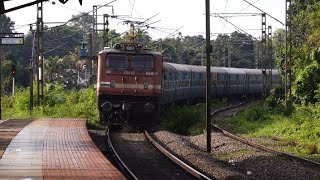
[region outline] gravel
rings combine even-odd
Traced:
[[[320,171],[303,165],[291,160],[286,159],[273,154],[268,153],[249,146],[224,136],[219,133],[211,133],[212,139],[211,138],[212,150],[210,154],[206,152],[206,135],[188,136],[182,136],[166,131],[156,131],[153,135],[157,140],[172,152],[186,161],[191,165],[198,168],[201,171],[208,175],[218,179],[320,179]]]

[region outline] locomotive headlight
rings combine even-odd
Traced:
[[[152,113],[155,108],[153,104],[149,103],[145,103],[147,104],[144,104],[144,112],[147,113]]]
[[[149,82],[148,81],[144,81],[144,89],[148,89],[148,86]]]
[[[123,103],[122,105],[122,109],[125,110],[129,110],[130,108],[130,104],[128,103]]]
[[[114,89],[115,85],[115,80],[111,80],[110,83],[110,87],[113,87]]]
[[[108,101],[106,103],[105,101],[102,105],[103,110],[107,112],[112,110],[112,103]]]

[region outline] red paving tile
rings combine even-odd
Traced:
[[[92,141],[86,129],[86,121],[83,119],[42,119],[33,122],[27,126],[15,137],[6,150],[1,160],[0,158],[0,179],[6,178],[21,179],[93,179],[126,179],[119,170],[116,169],[103,155]],[[21,151],[12,151],[16,149],[21,147]]]

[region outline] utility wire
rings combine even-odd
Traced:
[[[175,35],[173,34],[179,31],[179,30],[183,28],[183,26],[181,26],[181,27],[177,29],[166,37],[163,39],[165,39],[173,35]]]
[[[134,7],[135,3],[135,0],[134,1],[132,5],[130,18],[130,20],[133,14]]]
[[[250,4],[249,6],[248,6],[244,8],[237,12],[239,13],[245,10],[251,6]],[[256,1],[251,4],[254,4],[256,3],[261,0],[256,0]]]
[[[260,12],[260,15],[255,14],[247,15],[223,15],[222,17],[228,18],[235,17],[247,17],[260,16],[261,14]],[[218,17],[219,16],[213,15],[210,16]]]
[[[66,42],[58,46],[56,46],[56,47],[49,50],[43,53],[43,55],[44,55],[49,52],[53,51],[63,46],[69,42]]]
[[[71,10],[81,13],[82,13],[82,12],[72,8],[59,4],[55,3],[55,1],[52,1],[52,4],[55,5],[65,8]],[[50,0],[49,1],[50,3]]]
[[[250,36],[256,40],[258,40],[258,39],[254,37],[250,34],[240,28],[234,24],[229,21],[228,19],[221,16],[217,14],[216,15],[230,24],[236,28],[240,31],[244,33],[249,36]]]
[[[90,11],[79,16],[73,18],[69,20],[63,24],[56,26],[51,27],[49,28],[54,28],[66,25],[70,22],[71,22],[82,17],[90,14],[93,10]],[[112,3],[116,1],[117,0],[113,0],[104,5],[96,7],[98,8],[96,9],[99,9],[103,7],[107,6]]]
[[[245,2],[257,9],[264,13],[270,17],[278,22],[284,26],[285,24],[279,20],[267,13],[256,6],[249,2],[245,0],[242,0]]]

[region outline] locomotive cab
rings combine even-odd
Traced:
[[[158,115],[161,86],[162,56],[158,53],[148,50],[143,49],[143,46],[139,44],[117,44],[112,48],[107,48],[99,53],[98,66],[97,89],[98,107],[100,115],[100,123],[112,124],[137,123],[141,117],[149,117],[146,121],[151,123],[154,115]]]

